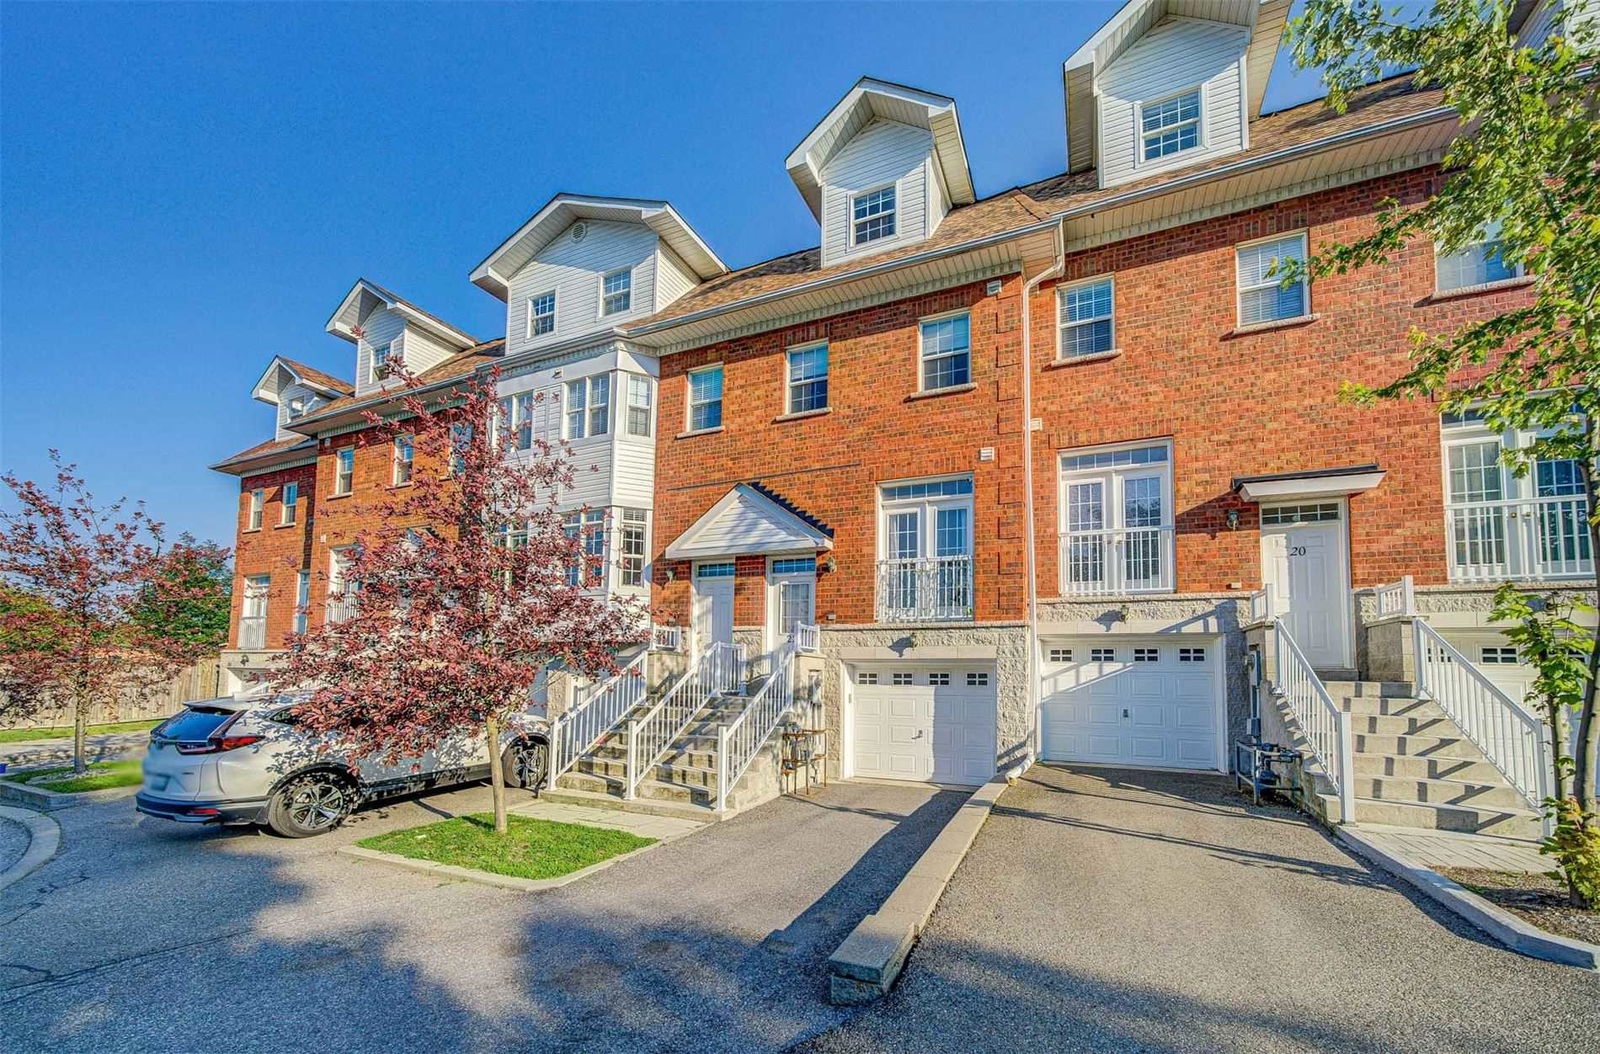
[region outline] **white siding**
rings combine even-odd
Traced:
[[[933,135],[928,130],[876,118],[858,133],[828,164],[823,172],[822,203],[822,260],[824,267],[850,256],[875,253],[923,240],[928,234],[927,204]],[[852,245],[851,199],[856,193],[880,187],[892,182],[896,184],[896,235],[857,247]]]
[[[1569,36],[1574,32],[1576,22],[1591,21],[1600,16],[1600,0],[1542,0],[1524,23],[1519,35],[1519,42],[1528,47],[1539,47],[1550,34],[1557,11],[1563,9],[1567,12],[1567,25],[1565,31]]]
[[[371,372],[372,349],[387,344],[391,344],[391,355],[398,351],[404,356],[406,342],[403,338],[406,327],[403,317],[386,307],[380,307],[373,311],[360,323],[363,333],[358,339],[355,383],[357,396],[379,389],[383,385],[372,383]],[[410,368],[416,369],[414,362]]]
[[[668,247],[662,242],[656,252],[656,310],[664,308],[694,289],[699,280],[687,265]]]
[[[1247,31],[1236,25],[1188,19],[1168,19],[1158,25],[1120,55],[1098,79],[1100,185],[1112,186],[1237,151],[1245,148],[1246,124],[1244,114],[1245,87],[1242,61],[1248,41]],[[1148,163],[1141,162],[1137,117],[1140,102],[1156,100],[1198,86],[1202,89],[1201,146]]]
[[[303,397],[307,400],[305,406],[308,413],[328,401],[324,398],[317,395],[309,389],[293,382],[284,386],[278,394],[276,438],[280,440],[297,437],[301,435],[288,427],[290,403],[295,399]]]
[[[651,229],[640,224],[601,220],[584,220],[586,231],[582,241],[573,241],[571,227],[549,243],[510,280],[507,331],[508,355],[610,328],[621,322],[648,315],[655,310],[655,266],[659,239]],[[633,267],[631,310],[602,317],[599,312],[601,275],[623,267]],[[527,299],[554,290],[557,296],[555,331],[530,340],[527,335]]]
[[[405,362],[409,370],[415,374],[420,374],[443,362],[453,354],[452,349],[420,330],[414,325],[408,325],[403,341]]]

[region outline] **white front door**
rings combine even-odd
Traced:
[[[735,564],[730,561],[698,564],[694,567],[693,595],[693,624],[696,649],[703,651],[715,642],[732,643],[733,636]]]
[[[1261,541],[1264,585],[1273,592],[1274,611],[1280,616],[1296,644],[1315,668],[1342,668],[1350,666],[1350,595],[1344,504],[1338,500],[1262,507]]]
[[[816,560],[812,557],[802,558],[774,558],[769,561],[768,574],[767,647],[774,654],[788,643],[797,625],[815,623],[815,609]]]

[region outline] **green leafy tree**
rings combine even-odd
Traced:
[[[229,548],[207,541],[199,541],[186,531],[178,537],[158,579],[143,590],[131,613],[131,619],[147,634],[183,641],[198,647],[219,649],[226,644],[229,630],[232,589],[232,573]]]
[[[1361,86],[1396,71],[1407,71],[1418,88],[1439,90],[1462,124],[1443,160],[1444,180],[1433,195],[1419,204],[1383,201],[1369,234],[1324,248],[1304,265],[1284,267],[1285,281],[1386,263],[1410,244],[1432,242],[1440,254],[1458,254],[1493,234],[1486,250],[1529,277],[1529,293],[1506,309],[1438,333],[1412,329],[1410,366],[1402,376],[1382,383],[1348,383],[1342,395],[1355,402],[1431,397],[1445,413],[1475,407],[1493,429],[1523,429],[1541,436],[1530,446],[1501,455],[1519,476],[1540,460],[1572,460],[1580,467],[1592,511],[1597,509],[1593,474],[1600,391],[1595,384],[1600,313],[1600,127],[1597,121],[1596,35],[1593,23],[1567,18],[1564,4],[1546,40],[1531,48],[1518,42],[1511,30],[1513,0],[1437,0],[1419,15],[1371,0],[1310,0],[1290,30],[1296,63],[1322,72],[1330,106],[1341,111]],[[1578,724],[1578,745],[1552,809],[1585,842],[1595,829],[1596,653],[1592,631],[1569,620],[1565,638],[1583,659],[1581,684],[1572,681],[1569,653],[1544,681],[1548,703],[1571,710]],[[1580,851],[1560,855],[1574,900],[1583,899],[1572,869],[1594,868],[1588,889],[1600,888],[1600,862]],[[1600,529],[1589,523],[1589,551],[1600,554]]]

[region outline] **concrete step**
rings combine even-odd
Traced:
[[[660,782],[695,787],[715,787],[717,774],[714,765],[699,766],[659,763],[652,772],[652,778]],[[619,781],[626,777],[627,768],[625,759],[582,758],[576,764],[573,771]]]
[[[1468,806],[1479,809],[1528,810],[1530,806],[1514,789],[1499,779],[1477,783],[1457,780],[1411,779],[1396,777],[1358,775],[1355,781],[1356,795],[1360,798],[1412,804],[1451,805]]]
[[[1430,780],[1456,780],[1465,782],[1492,783],[1502,780],[1502,775],[1493,764],[1485,760],[1477,761],[1446,757],[1413,757],[1397,755],[1357,754],[1354,759],[1354,768],[1357,776],[1378,776]]]
[[[540,793],[540,800],[631,812],[640,814],[687,819],[703,823],[721,819],[726,815],[706,806],[642,798],[626,801],[614,795],[564,787],[559,785],[555,788],[547,789]]]
[[[1385,824],[1400,827],[1482,834],[1535,840],[1541,836],[1540,816],[1529,810],[1495,809],[1479,809],[1465,806],[1413,804],[1367,799],[1357,796],[1355,811],[1357,822]]]
[[[1362,698],[1407,697],[1412,696],[1413,686],[1410,682],[1396,681],[1363,681],[1359,680],[1323,679],[1324,686],[1334,698]]]
[[[1353,715],[1367,715],[1424,718],[1444,717],[1444,711],[1434,701],[1405,697],[1335,697],[1334,699],[1341,709]]]
[[[1399,755],[1414,757],[1446,757],[1460,760],[1485,761],[1481,752],[1466,738],[1459,736],[1373,734],[1352,734],[1353,747],[1356,754]]]
[[[1461,734],[1459,727],[1444,715],[1430,716],[1395,716],[1352,713],[1350,720],[1352,732],[1358,734],[1409,736],[1428,736],[1458,738]]]
[[[636,787],[636,797],[662,801],[709,806],[714,805],[715,787],[681,785],[647,777]],[[605,776],[582,772],[567,772],[557,782],[558,788],[605,794],[621,799],[624,781],[622,777]]]
[[[698,768],[715,768],[714,749],[700,749],[700,742],[686,743],[680,739],[673,744],[663,756],[661,764],[686,766]],[[587,756],[597,761],[626,763],[626,746],[620,742],[604,745]],[[712,735],[704,745],[710,748],[714,748],[716,740]]]

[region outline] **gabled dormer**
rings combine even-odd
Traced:
[[[367,280],[359,279],[327,322],[326,331],[354,344],[357,350],[355,394],[363,395],[398,383],[392,365],[403,361],[411,374],[421,374],[455,353],[480,343],[474,337],[433,316],[395,294]]]
[[[558,194],[472,271],[471,281],[507,303],[507,355],[594,335],[608,334],[621,324],[650,315],[680,298],[700,283],[728,272],[724,263],[667,202]]]
[[[285,357],[277,356],[271,362],[253,389],[251,397],[275,407],[277,414],[275,439],[282,440],[299,437],[292,427],[293,422],[312,413],[330,401],[353,394],[354,388],[345,381]]]
[[[785,166],[820,226],[822,266],[911,244],[930,238],[952,206],[973,203],[975,195],[955,103],[950,97],[863,77],[789,155]]]
[[[1291,0],[1131,0],[1064,64],[1069,170],[1098,169],[1100,187],[1112,187],[1245,150],[1249,144],[1249,123],[1258,116]]]

